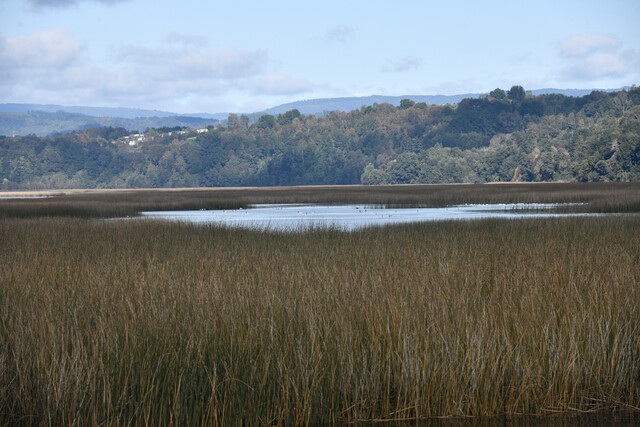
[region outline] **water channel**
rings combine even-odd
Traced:
[[[486,204],[464,205],[441,208],[389,208],[359,204],[347,205],[279,204],[251,205],[249,209],[231,210],[162,211],[141,213],[143,217],[195,223],[207,223],[246,228],[286,231],[314,228],[335,228],[347,231],[352,231],[367,227],[403,223],[450,220],[467,220],[491,218],[517,219],[535,217],[553,217],[573,215],[595,215],[593,214],[578,214],[554,213],[549,211],[560,204]]]

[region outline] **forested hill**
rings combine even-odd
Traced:
[[[198,127],[213,124],[217,124],[219,120],[212,118],[194,117],[179,115],[147,116],[142,116],[134,118],[128,118],[108,116],[92,116],[73,112],[59,111],[54,112],[30,110],[26,111],[2,111],[2,105],[0,105],[0,135],[24,135],[33,134],[43,136],[50,136],[56,133],[66,133],[83,130],[93,127],[121,127],[133,131],[159,127],[192,126]],[[101,108],[95,111],[100,112]]]
[[[424,102],[430,105],[435,105],[456,104],[466,98],[479,98],[483,95],[479,93],[471,93],[460,95],[417,95],[389,96],[375,95],[360,97],[324,98],[298,101],[280,105],[270,108],[262,112],[249,114],[250,117],[257,116],[264,114],[280,114],[293,109],[297,109],[304,114],[322,114],[329,111],[350,111],[355,109],[359,109],[362,105],[371,105],[375,103],[389,103],[397,107],[402,99],[410,99],[415,102]],[[561,94],[569,96],[581,96],[588,95],[593,90],[581,89],[563,89],[548,88],[544,89],[537,89],[532,91],[532,95],[553,94]],[[616,90],[607,90],[608,93]],[[630,89],[627,87],[618,89]]]
[[[305,115],[294,109],[278,115],[265,115],[252,125],[246,116],[229,115],[227,125],[203,129],[169,128],[151,130],[143,135],[132,136],[123,128],[97,128],[49,137],[0,137],[0,189],[13,189],[109,187],[152,187],[341,184],[425,183],[515,181],[583,181],[640,180],[640,89],[633,87],[627,91],[597,92],[581,97],[572,97],[556,94],[534,96],[526,94],[522,87],[516,85],[507,92],[497,88],[486,97],[462,100],[458,105],[435,106],[403,99],[398,107],[383,102],[348,112],[334,111],[323,116]]]

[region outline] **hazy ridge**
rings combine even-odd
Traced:
[[[0,135],[12,136],[33,134],[41,136],[80,131],[91,127],[108,126],[122,127],[130,131],[143,131],[148,128],[184,126],[200,127],[226,120],[230,113],[196,113],[182,114],[168,111],[118,107],[68,106],[54,104],[6,103],[0,105]],[[423,102],[429,105],[438,105],[455,104],[466,98],[474,99],[486,95],[481,93],[469,93],[454,95],[407,95],[393,96],[375,95],[360,97],[323,98],[297,101],[276,106],[257,112],[245,112],[253,123],[266,114],[281,114],[294,109],[303,114],[322,114],[334,111],[348,112],[369,105],[387,103],[397,107],[402,99],[410,99],[417,103]],[[576,97],[587,95],[595,90],[610,92],[621,89],[564,89],[546,88],[531,91],[532,95],[555,94]]]

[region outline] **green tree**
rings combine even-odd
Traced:
[[[64,164],[64,159],[60,152],[57,148],[50,145],[46,145],[48,146],[43,150],[43,170],[47,172],[57,172],[63,170]]]
[[[523,87],[518,85],[515,85],[511,87],[511,88],[507,93],[508,98],[515,102],[520,102],[524,99],[526,94],[524,89]]]
[[[372,163],[370,163],[365,166],[364,171],[361,177],[361,183],[364,185],[380,185],[386,183],[386,173],[379,169],[376,169]]]
[[[507,98],[507,95],[505,91],[499,88],[497,88],[495,89],[489,93],[490,94],[488,95],[497,100],[503,100]]]
[[[399,108],[403,110],[413,107],[415,104],[415,102],[413,100],[409,99],[402,99],[400,102]]]
[[[288,111],[283,114],[279,114],[277,120],[280,125],[287,125],[292,123],[294,119],[300,117],[301,113],[297,109],[293,109]]]
[[[240,125],[241,125],[243,129],[247,129],[249,125],[250,120],[249,117],[244,114],[242,114],[239,119]]]
[[[265,129],[270,129],[274,127],[276,123],[276,119],[273,115],[265,114],[260,117],[256,125],[258,128]]]
[[[240,129],[241,127],[240,121],[238,115],[234,113],[230,113],[228,116],[227,123],[227,128],[235,130],[236,129]]]
[[[11,181],[19,183],[28,182],[32,177],[34,171],[32,163],[24,156],[20,156],[20,158],[15,161],[12,166],[12,171],[10,177]]]

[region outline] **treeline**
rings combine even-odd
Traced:
[[[322,116],[302,115],[296,109],[276,116],[264,115],[252,124],[247,116],[229,115],[226,126],[208,127],[206,131],[177,132],[170,129],[148,130],[143,141],[134,146],[122,141],[130,133],[121,128],[99,128],[48,137],[0,137],[0,184],[2,189],[114,187],[255,186],[322,184],[360,184],[429,183],[515,181],[640,181],[640,88],[610,93],[596,91],[584,97],[569,97],[558,94],[531,96],[518,85],[507,91],[497,89],[481,99],[466,99],[455,105],[435,106],[403,100],[397,108],[389,104],[373,104],[347,113],[335,111]]]

